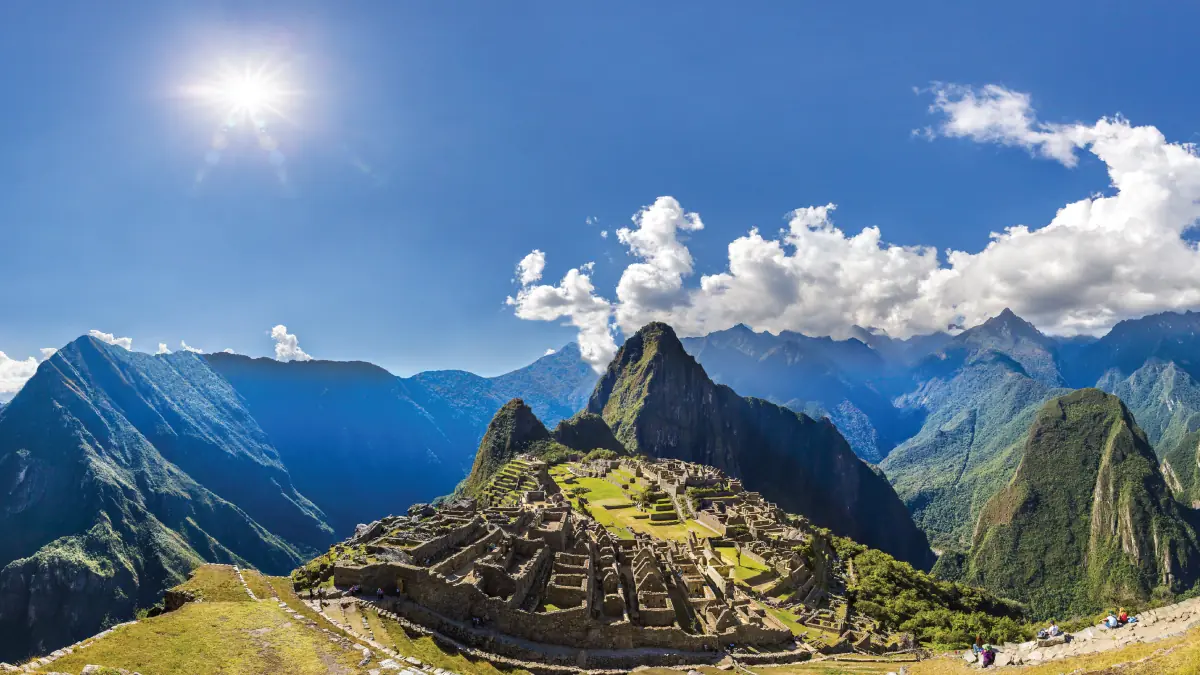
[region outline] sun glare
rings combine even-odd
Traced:
[[[228,125],[235,125],[246,119],[258,125],[263,124],[267,115],[285,117],[287,100],[296,93],[287,87],[281,71],[264,65],[256,66],[247,65],[240,68],[225,67],[209,82],[189,88],[189,93],[197,98],[218,108]]]

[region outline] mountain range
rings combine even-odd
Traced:
[[[850,340],[755,332],[744,326],[681,341],[667,325],[651,324],[627,340],[604,374],[597,376],[572,344],[510,374],[487,378],[461,371],[435,371],[401,379],[368,362],[284,362],[227,354],[144,355],[84,336],[48,358],[16,397],[0,409],[0,591],[0,659],[53,648],[89,634],[151,603],[201,561],[234,562],[281,574],[381,514],[450,493],[477,463],[490,420],[512,399],[522,399],[515,413],[540,443],[608,449],[707,463],[740,478],[753,490],[824,527],[927,569],[934,561],[928,542],[941,554],[934,573],[987,585],[1045,608],[1083,608],[1082,596],[1136,597],[1177,587],[1195,577],[1193,508],[1200,504],[1200,313],[1168,313],[1122,322],[1099,339],[1049,337],[1008,310],[972,329],[900,340],[858,327]],[[1124,580],[1106,580],[1089,570],[1086,588],[1063,577],[1071,558],[1044,574],[997,564],[993,551],[1010,551],[1009,560],[1037,559],[1045,528],[1060,527],[1034,512],[1029,495],[1072,494],[1077,501],[1102,488],[1132,504],[1120,516],[1156,529],[1161,543],[1128,537],[1108,511],[1071,510],[1088,561],[1100,550],[1136,548],[1139,554],[1105,558],[1128,572]],[[1100,442],[1087,425],[1055,422],[1054,413],[1070,421],[1080,405],[1121,443]],[[1039,466],[1054,436],[1069,439],[1075,461]],[[1078,402],[1071,392],[1092,388],[1112,396]],[[1099,537],[1092,530],[1114,521],[1118,530]],[[1119,481],[1102,468],[1122,464]]]

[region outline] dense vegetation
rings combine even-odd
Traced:
[[[958,583],[942,581],[886,554],[835,536],[834,545],[837,555],[853,564],[853,574],[848,583],[847,594],[855,610],[878,621],[883,629],[911,632],[922,643],[945,648],[962,648],[973,642],[977,635],[994,642],[1027,640],[1035,631],[1026,620],[1025,609],[1017,603],[999,598],[985,591]]]
[[[1110,605],[1127,605],[1169,595],[1191,584],[1200,574],[1200,552],[1197,533],[1171,495],[1143,432],[1118,398],[1095,389],[1083,389],[1049,402],[1040,410],[1024,444],[1018,469],[1011,483],[991,498],[982,511],[963,579],[1029,603],[1038,617],[1086,614]]]

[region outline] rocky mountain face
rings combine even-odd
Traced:
[[[1035,613],[1043,616],[1093,612],[1104,606],[1148,599],[1153,592],[1177,591],[1193,584],[1200,570],[1197,532],[1186,514],[1173,499],[1144,433],[1117,396],[1086,388],[1052,400],[1041,407],[1022,445],[1018,466],[1011,481],[987,501],[978,520],[966,569],[966,580],[1030,603]]]
[[[715,384],[666,324],[652,322],[626,341],[595,388],[587,411],[601,416],[629,452],[709,464],[744,480],[748,488],[756,490],[785,509],[805,515],[815,523],[927,569],[933,557],[924,538],[883,476],[857,458],[833,425],[759,399],[744,399],[727,386]]]

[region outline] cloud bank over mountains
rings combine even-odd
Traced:
[[[695,279],[686,237],[704,229],[700,216],[666,195],[633,216],[633,226],[616,232],[635,260],[622,271],[613,302],[595,292],[587,266],[572,269],[556,284],[541,284],[547,256],[537,249],[518,266],[519,290],[506,300],[521,319],[550,321],[566,319],[578,328],[582,354],[599,371],[616,351],[613,329],[629,334],[650,320],[668,321],[683,335],[699,335],[744,323],[756,329],[845,337],[853,325],[882,329],[898,337],[944,330],[951,324],[972,326],[1008,307],[1052,334],[1101,334],[1121,319],[1200,306],[1200,250],[1184,236],[1200,219],[1200,157],[1192,144],[1170,142],[1154,126],[1135,126],[1121,117],[1103,118],[1092,124],[1052,124],[1039,121],[1029,95],[991,84],[981,88],[937,84],[930,90],[934,123],[916,134],[1011,146],[1073,168],[1085,151],[1106,164],[1110,191],[1063,205],[1050,222],[1039,226],[1013,225],[993,234],[984,250],[973,252],[888,244],[877,226],[849,234],[834,224],[834,204],[803,207],[790,213],[787,227],[774,234],[753,229],[729,243],[727,269]]]

